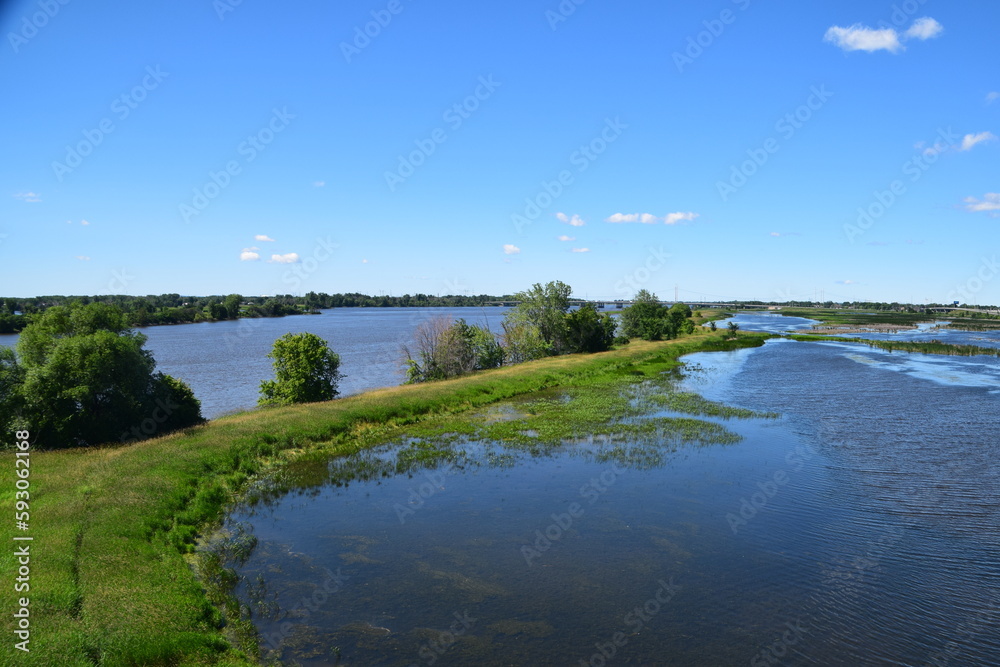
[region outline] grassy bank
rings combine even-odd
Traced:
[[[782,308],[778,313],[783,315],[800,317],[818,320],[825,325],[830,325],[860,327],[882,325],[893,326],[902,328],[913,327],[920,323],[938,321],[949,321],[949,328],[974,331],[989,331],[1000,328],[1000,317],[981,313],[970,316],[963,316],[959,310],[952,313],[924,313],[889,311],[863,312],[850,310],[817,308]]]
[[[677,365],[679,355],[763,344],[764,335],[743,335],[731,342],[719,334],[700,333],[678,340],[659,343],[636,342],[624,348],[601,354],[557,357],[437,383],[390,388],[330,402],[250,412],[223,418],[189,431],[129,446],[31,453],[31,585],[30,596],[31,653],[16,652],[16,664],[49,665],[253,665],[252,657],[232,647],[218,611],[191,569],[193,541],[252,480],[304,456],[347,454],[403,433],[404,427],[433,433],[435,420],[555,387],[593,386],[611,377],[638,382]],[[4,612],[4,664],[14,664],[12,615]],[[5,508],[14,506],[13,454],[1,455],[11,476],[1,492]],[[592,402],[590,422],[581,422],[581,429],[599,428],[607,416]],[[5,573],[17,570],[11,547],[0,558]],[[0,538],[12,545],[13,524],[8,520],[0,531]],[[3,608],[13,611],[16,595],[9,591]]]
[[[792,335],[788,338],[798,341],[814,342],[819,341],[832,341],[864,344],[872,347],[886,350],[890,352],[897,351],[942,355],[961,356],[974,356],[978,355],[995,356],[1000,356],[1000,348],[991,348],[969,345],[943,343],[938,341],[920,342],[890,341],[834,336],[810,335]]]

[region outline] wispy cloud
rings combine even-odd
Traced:
[[[846,280],[840,280],[836,281],[836,284],[843,285],[854,285],[858,284],[857,282],[853,280],[848,279]]]
[[[1000,92],[996,91],[992,91],[986,95],[986,103],[991,104],[998,99],[1000,99]]]
[[[959,150],[964,151],[968,151],[976,145],[983,142],[997,139],[996,135],[989,131],[985,131],[977,134],[966,134],[963,138],[961,146]]]
[[[571,252],[576,253],[585,253],[590,252],[589,248],[584,247],[582,248],[573,248],[572,247]]]
[[[832,26],[824,34],[824,41],[830,42],[845,51],[864,51],[869,53],[881,50],[897,53],[905,49],[903,42],[910,39],[925,40],[938,36],[943,32],[943,26],[933,18],[925,17],[917,19],[902,35],[895,28],[872,28],[858,23],[848,27]]]
[[[259,234],[254,237],[256,241],[263,242],[274,242],[275,240],[267,235]]]
[[[973,197],[968,197],[964,199],[966,210],[970,212],[986,212],[995,217],[1000,216],[1000,193],[986,193],[981,201]]]
[[[562,236],[557,237],[559,241],[567,242],[570,241],[575,241],[577,237],[573,237],[565,235],[560,235]]]
[[[914,39],[925,40],[936,37],[943,32],[943,27],[939,22],[932,18],[928,17],[923,17],[916,20],[904,34],[904,37]]]
[[[648,213],[636,213],[630,214],[616,213],[605,219],[605,222],[616,224],[634,223],[651,224],[655,224],[660,222],[661,218]],[[666,215],[661,221],[667,225],[673,225],[681,222],[694,220],[699,214],[692,212],[674,212]]]
[[[37,193],[31,192],[23,192],[12,195],[19,199],[24,202],[29,203],[36,203],[41,201],[40,197]]]
[[[576,214],[569,216],[561,212],[556,213],[556,218],[560,221],[575,227],[584,226],[586,223],[580,216]]]
[[[294,263],[298,263],[300,260],[298,253],[277,254],[272,254],[269,263],[289,264]]]
[[[514,245],[510,244],[503,245],[503,250],[504,254],[509,255],[519,254],[521,251],[521,249]]]
[[[249,248],[244,248],[240,255],[240,261],[255,261],[260,259],[260,256],[258,252],[259,248],[255,247]]]
[[[770,236],[774,237],[778,237],[782,236],[782,234],[778,232],[770,232]]]
[[[366,259],[362,259],[361,262],[363,264],[368,264],[369,262],[369,260],[365,258]]]
[[[89,226],[90,224],[90,222],[84,219],[83,221],[82,219],[80,224],[84,226]]]
[[[77,255],[76,258],[77,259],[81,261],[90,261],[91,257],[83,255]]]
[[[693,212],[676,212],[674,213],[669,213],[664,219],[664,223],[668,225],[673,225],[683,221],[692,221],[700,215]]]
[[[325,187],[326,184],[325,181],[315,181],[314,183],[313,181],[313,186],[318,188]]]

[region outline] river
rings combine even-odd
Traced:
[[[264,503],[234,508],[225,528],[255,535],[258,547],[237,567],[242,580],[236,591],[253,616],[270,656],[304,665],[774,665],[998,665],[1000,650],[1000,359],[891,353],[858,345],[774,340],[757,349],[689,355],[680,388],[735,406],[780,413],[780,419],[715,420],[743,437],[739,444],[689,444],[666,452],[656,465],[618,465],[601,457],[602,443],[575,444],[535,457],[492,442],[462,444],[468,464],[373,480],[292,490]],[[760,315],[739,315],[743,329],[808,324]]]
[[[287,333],[310,332],[324,338],[341,358],[340,370],[345,376],[338,386],[342,396],[401,383],[405,380],[403,345],[413,348],[415,331],[420,324],[438,317],[463,318],[470,324],[484,324],[498,332],[506,307],[481,308],[347,308],[324,310],[320,314],[148,327],[138,329],[147,337],[146,349],[152,351],[158,370],[187,382],[202,405],[202,415],[208,419],[256,407],[261,380],[273,379],[272,361],[266,357],[276,339]],[[0,345],[12,346],[16,343],[17,334],[0,335]]]

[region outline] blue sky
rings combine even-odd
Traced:
[[[38,0],[2,4],[0,66],[4,96],[0,169],[0,295],[146,293],[507,293],[549,280],[564,280],[582,297],[628,297],[639,287],[688,299],[852,299],[1000,303],[1000,143],[999,4],[993,3],[720,0],[716,2],[488,1],[476,3],[381,0],[348,3],[179,0],[124,10],[116,3]]]

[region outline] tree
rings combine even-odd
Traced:
[[[243,298],[241,294],[230,294],[225,299],[223,303],[227,314],[230,319],[238,319],[240,315],[240,309]]]
[[[92,303],[88,305],[60,306],[50,308],[23,331],[13,361],[8,352],[2,362],[5,378],[18,378],[14,392],[7,391],[7,401],[14,400],[16,418],[29,425],[43,447],[85,446],[125,439],[131,428],[135,439],[190,426],[202,421],[199,403],[184,383],[156,371],[152,353],[142,348],[147,337],[129,328],[124,313],[116,306]]]
[[[580,308],[566,315],[566,339],[570,352],[581,352],[590,353],[609,350],[614,340],[617,324],[609,314],[598,314],[595,308],[588,303]]]
[[[549,353],[550,348],[543,339],[538,327],[530,323],[509,318],[503,321],[502,326],[504,331],[501,337],[504,357],[508,363],[520,363],[544,357]]]
[[[735,336],[738,330],[739,330],[739,326],[736,322],[732,321],[731,320],[728,324],[728,328],[730,333]]]
[[[622,335],[630,339],[640,337],[646,340],[660,340],[667,332],[667,310],[660,304],[656,295],[644,289],[640,289],[633,299],[633,304],[622,311],[621,319]]]
[[[288,333],[275,341],[272,350],[267,356],[273,360],[275,380],[261,381],[259,405],[287,405],[296,403],[315,402],[331,400],[338,395],[338,382],[343,376],[339,373],[340,357],[329,348],[327,341],[311,333]]]
[[[717,326],[715,320],[711,321],[709,326],[711,331],[713,331],[713,332],[717,330]]]
[[[505,323],[510,323],[513,329],[526,325],[533,326],[544,345],[546,354],[560,354],[566,351],[566,323],[565,316],[569,308],[569,299],[572,291],[570,286],[560,281],[552,281],[543,286],[537,283],[529,290],[517,293],[514,298],[520,303],[506,314]]]
[[[452,323],[447,317],[440,317],[420,324],[415,335],[417,356],[416,360],[408,349],[404,347],[407,358],[407,382],[412,383],[449,378],[473,371],[498,367],[503,363],[504,352],[493,333],[484,327],[467,324],[463,318]]]

